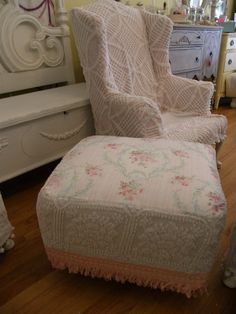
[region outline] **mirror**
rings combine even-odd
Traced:
[[[212,19],[217,18],[218,18],[223,15],[226,15],[227,4],[227,0],[212,0],[211,3],[211,17]]]
[[[196,7],[201,7],[205,10],[208,8],[210,8],[211,14],[210,13],[212,21],[213,20],[216,18],[218,18],[222,15],[226,15],[227,4],[227,0],[185,0],[185,1],[188,6],[198,8]]]
[[[203,1],[200,0],[190,0],[190,7],[200,7],[201,6],[201,2]]]
[[[189,6],[192,7],[203,7],[201,8],[206,9],[209,4],[210,4],[211,0],[189,0]]]

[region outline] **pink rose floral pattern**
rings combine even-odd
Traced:
[[[158,146],[162,143],[161,139],[147,145],[146,141],[142,141],[142,147],[139,142],[135,144],[136,139],[130,139],[130,145],[121,144],[128,138],[117,137],[108,142],[106,137],[101,143],[94,138],[84,140],[80,146],[70,151],[63,159],[67,166],[60,166],[52,175],[48,180],[48,186],[51,191],[60,190],[61,195],[67,195],[68,191],[73,192],[82,197],[91,198],[96,194],[98,198],[105,199],[109,197],[108,201],[114,201],[131,203],[133,204],[143,202],[151,206],[155,206],[159,191],[158,186],[167,185],[164,190],[166,202],[171,203],[170,208],[178,213],[193,212],[197,215],[206,214],[212,216],[223,215],[225,208],[225,200],[219,184],[219,175],[217,170],[215,161],[212,157],[212,151],[211,147],[205,146],[199,146],[199,150],[188,150],[187,144],[183,145],[176,142],[163,144],[163,150]],[[198,169],[192,165],[192,161],[200,160],[200,167]],[[194,206],[188,208],[183,203],[188,202]],[[94,156],[94,145],[96,144],[97,153]],[[98,184],[101,178],[104,184]],[[153,188],[155,192],[150,192]],[[71,183],[74,179],[75,183]]]
[[[116,150],[117,149],[119,145],[114,143],[110,143],[108,144],[104,147],[112,150]]]
[[[141,150],[135,150],[130,153],[130,155],[129,159],[130,159],[132,163],[135,163],[141,166],[146,167],[148,163],[152,163],[155,162],[155,158],[153,156],[150,152],[146,152]]]
[[[102,169],[99,167],[95,165],[87,165],[85,169],[85,171],[87,175],[92,177],[95,176],[101,176],[102,174]]]
[[[212,192],[210,192],[207,194],[209,201],[209,203],[208,204],[213,212],[215,214],[220,212],[224,212],[225,208],[225,202],[222,198],[221,196],[216,193]]]
[[[122,181],[120,183],[120,190],[119,195],[121,195],[123,196],[125,200],[131,201],[134,200],[134,197],[143,192],[143,189],[140,184],[133,180],[128,182]]]
[[[185,187],[189,186],[190,182],[191,182],[191,178],[190,178],[183,176],[176,176],[172,179],[171,183],[173,184],[177,183]]]
[[[189,158],[189,154],[187,152],[180,150],[175,150],[177,151],[173,151],[173,154],[179,157],[188,158]]]

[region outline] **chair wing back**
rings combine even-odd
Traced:
[[[172,32],[173,28],[173,23],[170,19],[165,16],[157,14],[152,14],[144,10],[141,12],[145,22],[148,40],[151,56],[153,61],[153,65],[157,81],[168,74],[171,74],[171,69],[169,61],[169,45]]]
[[[93,4],[78,8],[72,9],[72,22],[77,46],[86,81],[89,86],[90,98],[94,93],[94,88],[100,91],[96,90],[96,94],[105,92],[110,88],[132,95],[148,97],[156,102],[156,96],[157,84],[152,59],[150,52],[145,20],[142,14],[142,10],[123,5],[112,0],[100,0]]]

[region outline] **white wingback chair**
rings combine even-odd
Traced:
[[[95,3],[82,7],[73,9],[71,14],[74,34],[84,74],[88,87],[97,134],[136,137],[163,137],[173,139],[200,142],[208,144],[214,144],[222,142],[225,137],[227,125],[227,119],[223,116],[210,113],[210,103],[213,92],[213,83],[191,80],[172,75],[169,60],[169,43],[173,25],[170,19],[164,16],[150,13],[142,9],[134,8],[118,3],[113,0],[100,0]]]

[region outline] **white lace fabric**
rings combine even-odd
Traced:
[[[224,116],[210,114],[210,104],[213,91],[213,83],[207,82],[190,80],[172,75],[169,62],[169,42],[173,27],[173,24],[169,18],[140,9],[133,8],[111,0],[99,0],[93,4],[73,9],[71,14],[74,33],[81,63],[87,84],[95,122],[96,133],[103,135],[118,135],[140,137],[155,137],[176,138],[175,133],[178,133],[178,139],[214,144],[223,140],[226,133],[227,121]],[[189,112],[193,114],[191,121],[186,120],[176,124],[175,131],[163,123],[162,116],[163,111],[183,113]],[[148,130],[145,130],[145,125],[139,122],[145,117]]]

